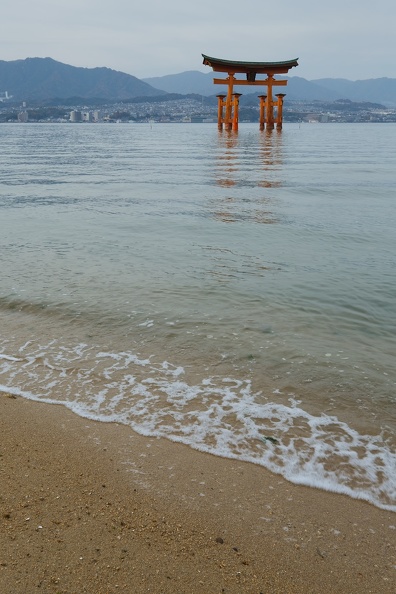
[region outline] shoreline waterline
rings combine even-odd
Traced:
[[[380,509],[391,512],[396,512],[396,505],[382,503],[364,490],[357,490],[333,481],[330,473],[319,479],[317,469],[309,470],[305,477],[303,469],[298,467],[294,474],[283,470],[281,466],[274,464],[269,456],[263,460],[247,455],[228,452],[219,454],[213,447],[192,443],[181,436],[173,435],[165,432],[145,430],[135,423],[127,421],[115,413],[108,415],[101,414],[86,410],[72,402],[59,400],[55,401],[48,398],[41,398],[25,392],[19,389],[6,386],[0,384],[0,394],[18,396],[37,403],[62,406],[79,416],[88,420],[103,423],[111,423],[125,426],[136,433],[144,437],[161,438],[190,447],[194,450],[220,458],[230,459],[244,463],[251,463],[267,470],[276,475],[280,475],[289,482],[297,486],[302,486],[340,495],[345,495],[354,499],[367,502]],[[270,435],[256,437],[257,441],[268,449],[278,444],[278,440]],[[337,419],[333,417],[326,418],[322,416],[319,422],[324,425],[338,423]],[[279,415],[284,411],[279,407],[275,407],[274,414]],[[394,458],[393,451],[385,454],[383,461],[386,461],[387,456]],[[375,449],[376,465],[378,466],[379,456],[377,447]],[[390,488],[392,488],[392,473],[389,477]],[[360,444],[360,449],[367,448],[367,444]],[[389,468],[391,472],[393,462],[391,458]],[[340,423],[340,428],[346,427],[344,423]],[[331,469],[331,460],[326,461]],[[337,460],[332,462],[336,466]]]
[[[4,591],[22,594],[40,582],[43,590],[102,592],[130,591],[131,582],[136,592],[165,590],[171,594],[186,590],[198,594],[224,589],[232,594],[242,591],[251,594],[262,591],[318,594],[324,588],[333,594],[352,593],[390,593],[394,591],[396,561],[393,557],[396,532],[393,514],[349,498],[293,485],[255,465],[210,456],[162,439],[140,437],[121,425],[97,423],[83,419],[63,408],[2,395],[0,399],[1,414],[3,487],[0,507],[2,514],[0,582]]]

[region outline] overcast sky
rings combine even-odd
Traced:
[[[315,0],[281,0],[270,2],[263,0],[149,0],[113,0],[106,2],[98,0],[2,0],[0,12],[0,60],[8,61],[30,57],[49,57],[67,64],[86,67],[106,66],[141,78],[166,75],[190,70],[211,71],[202,65],[201,53],[221,58],[251,61],[278,61],[299,58],[299,67],[291,70],[289,74],[309,79],[326,78],[347,78],[351,80],[385,77],[396,78],[396,0],[335,0],[326,3]]]

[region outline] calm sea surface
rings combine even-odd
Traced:
[[[260,133],[257,125],[241,124],[239,134],[219,133],[216,125],[153,125],[1,124],[0,129],[0,389],[37,400],[60,402],[84,417],[124,423],[143,435],[162,436],[220,456],[234,457],[262,465],[294,482],[344,493],[396,511],[395,403],[396,399],[396,124],[286,125],[282,132]]]

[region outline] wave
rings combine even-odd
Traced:
[[[288,395],[288,405],[279,401],[277,390],[268,395],[254,391],[250,380],[230,377],[210,376],[196,382],[190,381],[184,368],[165,361],[157,364],[153,357],[143,358],[132,352],[107,352],[82,343],[70,348],[53,341],[43,347],[33,348],[28,342],[14,354],[0,353],[0,391],[51,404],[61,404],[81,416],[98,421],[123,423],[141,435],[162,437],[220,457],[233,458],[260,465],[296,484],[309,486],[367,501],[385,510],[396,511],[396,456],[390,443],[390,436],[385,431],[377,435],[362,434],[335,416],[323,413],[315,415],[307,412],[293,394]]]

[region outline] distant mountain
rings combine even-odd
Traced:
[[[371,79],[352,81],[345,79],[332,79],[326,78],[313,81],[316,84],[330,91],[335,92],[345,98],[355,101],[366,101],[379,102],[385,105],[396,105],[396,79],[386,78]]]
[[[344,79],[321,79],[309,81],[296,75],[295,77],[287,77],[288,83],[286,90],[288,100],[303,101],[317,100],[322,101],[332,101],[340,99],[349,99],[353,101],[361,101],[376,102],[391,106],[396,105],[396,79],[385,78],[351,81]],[[227,87],[220,85],[213,85],[213,72],[204,73],[197,71],[189,71],[161,77],[141,79],[145,82],[169,93],[195,93],[207,96],[218,94]],[[236,89],[245,95],[252,94],[253,87],[244,87]],[[222,73],[216,73],[216,78],[222,78]]]
[[[190,93],[206,96],[214,95],[219,93],[221,87],[215,87],[213,83],[213,72],[203,73],[199,71],[188,71],[177,74],[161,76],[163,77],[144,78],[141,80],[153,86],[169,93],[189,94]],[[216,73],[217,78],[223,78],[222,73]],[[156,86],[158,82],[158,87]]]
[[[0,97],[4,97],[6,92],[17,101],[47,102],[56,99],[62,101],[73,97],[89,101],[112,101],[134,99],[138,97],[158,97],[170,94],[188,95],[193,94],[214,98],[215,95],[225,91],[227,85],[213,85],[213,72],[188,71],[177,74],[151,78],[139,79],[131,75],[104,67],[92,68],[84,68],[67,65],[49,58],[29,58],[10,62],[0,61]],[[286,90],[286,101],[334,101],[342,99],[348,99],[355,102],[371,102],[396,107],[396,79],[384,78],[355,81],[325,78],[310,81],[300,77],[288,77],[288,84]],[[242,94],[241,103],[247,105],[251,101],[257,102],[256,97],[266,88],[241,86],[234,89]],[[216,78],[227,77],[225,73],[216,73]]]
[[[207,73],[203,73],[198,71],[189,71],[178,74],[160,77],[141,79],[147,83],[169,93],[181,93],[179,94],[193,93],[208,96],[215,95],[226,91],[226,85],[214,85],[213,80],[214,76],[212,71]],[[338,99],[338,94],[328,89],[324,88],[303,78],[296,77],[290,78],[286,77],[289,81],[287,89],[287,95],[289,99],[299,100],[300,99],[323,100]],[[265,90],[264,89],[242,86],[235,87],[235,90],[242,93],[245,96],[251,94],[256,95]],[[216,78],[224,78],[228,75],[221,73],[216,73]],[[258,75],[257,79],[266,77]]]
[[[111,100],[134,98],[140,96],[152,96],[163,95],[165,91],[157,89],[133,76],[104,67],[98,68],[84,68],[67,65],[49,58],[28,58],[24,60],[8,61],[0,61],[0,93],[8,92],[15,100],[45,100],[55,97],[62,99],[74,96],[82,98],[99,98]]]

